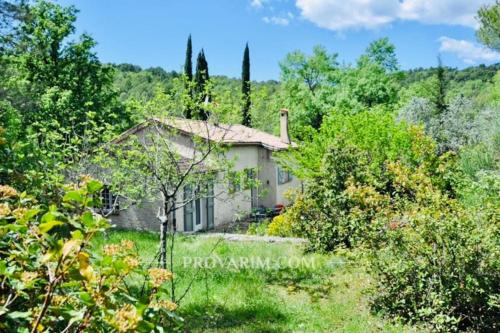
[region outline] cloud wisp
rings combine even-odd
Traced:
[[[289,18],[285,17],[275,16],[265,16],[261,19],[266,23],[271,24],[284,26],[288,26],[290,22]]]
[[[250,3],[251,7],[256,8],[262,8],[265,1],[266,0],[251,0]]]
[[[480,46],[475,45],[469,41],[450,38],[450,37],[443,36],[438,39],[440,43],[439,51],[454,54],[465,63],[473,65],[479,62],[493,62],[500,61],[500,53],[494,51],[490,49]]]

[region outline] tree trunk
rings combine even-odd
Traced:
[[[166,195],[162,192],[163,198],[163,207],[160,207],[158,213],[157,217],[161,223],[160,228],[160,253],[158,265],[163,269],[167,269],[167,257],[168,225],[168,217],[166,213],[168,210],[168,201]]]
[[[160,249],[159,266],[164,269],[167,269],[167,234],[168,224],[166,221],[161,223],[160,238]]]

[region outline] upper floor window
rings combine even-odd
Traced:
[[[290,171],[282,169],[282,168],[278,166],[277,168],[278,180],[278,184],[284,184],[289,182],[292,181],[293,177],[292,173]]]

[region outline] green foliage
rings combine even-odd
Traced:
[[[95,180],[84,179],[79,183],[67,188],[61,204],[47,207],[38,204],[34,199],[7,186],[0,186],[0,277],[2,281],[0,288],[0,329],[4,332],[60,332],[64,331],[123,332],[149,332],[169,324],[178,317],[173,313],[177,306],[170,301],[166,286],[172,277],[170,272],[159,269],[149,269],[140,259],[139,254],[133,242],[125,241],[115,245],[105,245],[102,250],[92,245],[92,239],[110,227],[108,221],[92,211],[100,205],[100,192],[102,185]],[[127,283],[131,278],[143,284],[142,290],[130,289]],[[67,229],[70,233],[61,233]]]
[[[266,221],[257,222],[249,224],[248,229],[246,233],[249,235],[257,235],[262,236],[266,235],[267,230],[269,223],[269,221],[265,220]]]
[[[28,18],[28,13],[26,3],[22,0],[0,0],[0,54],[5,54],[5,52],[9,52],[18,41],[19,35],[18,26],[13,22],[24,21]]]
[[[393,161],[400,159],[412,165],[416,165],[434,155],[435,150],[432,140],[422,135],[422,131],[415,127],[411,127],[404,123],[395,122],[394,116],[384,110],[383,109],[358,113],[353,115],[333,114],[325,120],[319,132],[310,136],[298,149],[283,157],[294,170],[300,178],[306,179],[320,172],[323,162],[323,158],[333,144],[338,144],[341,139],[346,145],[355,147],[362,151],[370,154],[370,167],[374,170],[378,169],[385,161]]]
[[[366,50],[367,57],[369,58],[371,62],[375,63],[383,67],[387,71],[396,71],[399,67],[397,59],[395,53],[395,46],[391,43],[387,37],[376,40],[371,43]]]
[[[397,63],[394,52],[394,47],[386,38],[374,42],[367,48],[366,53],[359,58],[355,67],[349,66],[338,67],[337,54],[329,54],[323,46],[316,46],[313,50],[313,54],[308,56],[299,51],[288,54],[284,61],[280,63],[282,83],[282,90],[278,100],[281,105],[291,110],[290,115],[292,134],[299,139],[307,137],[310,129],[319,129],[324,120],[333,113],[340,111],[346,113],[357,113],[372,107],[388,107],[397,102],[397,92],[402,74],[397,71]]]
[[[282,96],[280,96],[281,107],[286,107],[294,111],[290,113],[290,124],[293,130],[297,132],[302,128],[308,126],[315,128],[319,128],[321,124],[323,116],[328,106],[328,102],[335,86],[329,83],[336,80],[335,75],[338,66],[337,59],[337,54],[329,54],[324,47],[319,45],[314,47],[312,55],[306,55],[300,51],[296,51],[288,54],[284,60],[280,63],[282,84],[283,84]]]
[[[476,34],[479,40],[483,43],[489,47],[494,49],[500,52],[500,2],[497,1],[489,6],[485,5],[480,8],[477,15],[480,25],[479,29]]]
[[[189,35],[187,43],[186,51],[186,55],[184,67],[184,73],[189,81],[192,80],[193,76],[192,65],[192,42],[191,35]]]
[[[403,106],[399,112],[399,117],[411,123],[424,125],[427,134],[437,141],[440,153],[450,150],[457,151],[470,145],[485,143],[491,145],[498,140],[499,126],[497,118],[500,110],[498,100],[498,74],[492,78],[492,83],[480,83],[480,81],[469,81],[470,86],[466,85],[460,89],[456,88],[445,96],[441,92],[439,80],[434,77],[427,80],[414,84],[401,94]],[[482,93],[473,92],[466,90],[475,87]],[[409,101],[404,102],[409,97]]]
[[[195,98],[201,103],[210,101],[210,96],[209,87],[208,83],[210,79],[208,68],[208,64],[204,52],[203,48],[199,53],[197,59],[195,78],[194,77],[195,86],[194,88]],[[194,118],[197,119],[206,120],[208,117],[208,110],[206,110],[200,105],[195,111]]]
[[[446,112],[448,107],[445,100],[446,97],[447,81],[445,77],[445,70],[442,64],[440,56],[438,59],[438,66],[436,71],[437,87],[435,103],[435,107],[437,111],[438,115]]]
[[[393,105],[397,100],[397,93],[399,86],[398,82],[400,77],[400,72],[388,73],[385,68],[378,64],[371,61],[368,57],[364,55],[358,61],[357,68],[349,68],[341,72],[340,85],[339,93],[336,98],[336,104],[342,111],[354,113],[361,111],[366,108],[373,107],[379,105]]]
[[[468,81],[480,81],[484,83],[489,82],[496,73],[500,67],[499,64],[486,65],[482,64],[481,65],[468,67],[463,69],[459,69],[447,67],[444,67],[447,79],[450,85],[450,89],[456,86],[461,86]],[[436,72],[436,67],[431,67],[429,68],[418,68],[405,71],[405,76],[401,82],[403,87],[407,87],[412,84],[427,80],[431,77],[435,76]]]
[[[399,179],[393,170],[412,170],[415,176],[421,177],[423,183],[445,189],[451,184],[441,176],[438,170],[439,161],[434,152],[434,143],[422,133],[421,129],[395,122],[392,116],[379,112],[367,112],[349,116],[334,116],[326,120],[319,134],[314,137],[312,142],[301,147],[284,158],[284,162],[294,166],[295,174],[306,180],[305,192],[291,209],[292,225],[308,238],[314,250],[330,251],[340,246],[350,247],[364,241],[372,220],[382,208],[388,206],[394,210],[398,209],[397,201],[402,197],[409,197],[410,202],[419,199],[413,195],[413,189],[402,193],[396,191]]]
[[[266,234],[271,236],[288,237],[293,237],[295,236],[293,228],[292,221],[286,213],[275,216],[267,227]]]
[[[96,44],[88,35],[82,35],[78,42],[66,42],[67,38],[74,32],[74,23],[76,19],[76,10],[73,6],[64,8],[51,2],[39,1],[30,10],[31,19],[21,25],[22,37],[18,47],[20,55],[13,60],[20,76],[14,79],[21,82],[20,89],[25,89],[31,102],[29,110],[22,110],[25,124],[38,124],[37,128],[51,126],[47,119],[63,128],[71,127],[76,134],[81,134],[84,130],[89,112],[96,114],[94,119],[97,123],[126,121],[126,117],[122,114],[121,119],[117,117],[117,106],[114,102],[115,94],[111,88],[113,77],[113,72],[111,68],[101,65],[92,49]]]
[[[295,151],[290,152],[281,159],[305,181],[304,193],[297,197],[293,206],[286,211],[294,230],[309,239],[309,248],[318,251],[330,251],[345,247],[368,249],[372,275],[375,280],[373,292],[374,308],[388,315],[414,322],[428,322],[436,331],[468,330],[483,331],[496,330],[495,315],[498,311],[498,251],[499,219],[498,192],[500,188],[494,149],[485,153],[481,150],[488,146],[482,144],[458,157],[451,153],[436,155],[436,143],[423,134],[422,128],[399,123],[387,112],[373,110],[352,115],[333,115],[326,119],[318,133],[312,133],[310,139]],[[453,119],[448,117],[449,130],[454,131]],[[485,158],[480,164],[475,154]],[[494,124],[492,118],[484,123]],[[496,140],[481,139],[486,143]],[[453,103],[448,110],[455,110]],[[459,119],[459,113],[452,118]]]
[[[189,35],[187,43],[186,51],[186,55],[184,67],[184,73],[187,82],[186,89],[189,89],[191,97],[193,94],[192,88],[190,85],[193,79],[192,62],[192,44],[191,35]],[[193,111],[189,104],[185,108],[184,114],[187,119],[191,119],[192,117],[192,113]]]
[[[143,69],[138,66],[127,64],[120,64],[118,65],[113,65],[115,71],[113,87],[116,90],[120,100],[124,102],[131,100],[136,100],[142,103],[146,102],[154,98],[156,91],[159,87],[162,91],[169,92],[173,89],[174,80],[179,77],[179,73],[174,71],[168,72],[160,68],[151,68]]]
[[[75,30],[74,26],[77,10],[73,7],[63,7],[52,2],[41,0],[33,3],[23,2],[26,13],[17,20],[10,23],[17,32],[16,41],[0,59],[1,75],[0,85],[2,113],[0,127],[5,128],[7,141],[1,153],[8,155],[8,161],[0,167],[0,179],[21,189],[30,189],[31,193],[49,201],[51,196],[57,197],[57,188],[64,175],[68,177],[70,167],[93,147],[107,138],[107,133],[116,133],[129,125],[128,116],[119,103],[112,88],[113,72],[112,68],[101,64],[93,51],[95,41],[87,35],[83,35],[76,41],[68,41]]]
[[[383,312],[406,319],[412,322],[421,321],[431,324],[436,331],[446,332],[471,329],[477,332],[498,331],[497,315],[500,307],[498,282],[499,274],[498,238],[500,229],[498,209],[469,210],[452,203],[445,208],[442,202],[415,210],[406,216],[397,216],[379,221],[384,227],[380,233],[379,245],[372,249],[371,266],[376,282],[373,296],[375,307]]]

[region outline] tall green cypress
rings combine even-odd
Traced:
[[[446,92],[447,84],[445,74],[445,69],[443,65],[442,64],[441,57],[438,57],[438,66],[436,72],[436,74],[438,82],[438,89],[435,104],[438,113],[440,114],[444,113],[447,109],[448,106],[447,106],[445,98],[446,98]]]
[[[208,64],[205,57],[203,48],[199,53],[197,59],[195,78],[195,92],[199,102],[202,106],[205,101],[210,101],[210,94],[206,90],[206,85],[209,80]],[[208,120],[208,112],[201,106],[199,106],[197,114],[197,118],[203,120]]]
[[[192,80],[193,76],[192,69],[192,41],[191,36],[190,34],[187,41],[186,54],[184,69],[184,73],[186,76],[188,80]]]
[[[187,82],[186,85],[186,89],[188,89],[190,98],[191,100],[193,96],[192,86],[191,85],[193,79],[192,66],[192,43],[191,36],[190,34],[187,41],[186,54],[186,55],[184,67],[184,73],[186,77]],[[186,107],[185,112],[185,116],[188,120],[192,118],[192,109],[191,102],[190,100],[188,104]]]
[[[242,124],[246,126],[251,127],[251,114],[250,116],[251,98],[250,93],[251,93],[250,70],[250,61],[248,43],[247,43],[244,51],[242,67],[242,105],[243,103],[242,110]]]

